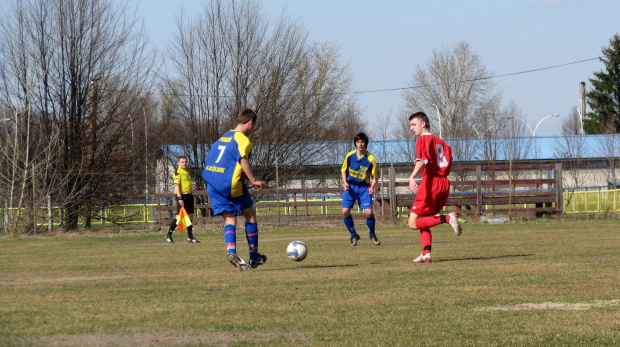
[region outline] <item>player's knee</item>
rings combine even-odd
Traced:
[[[344,218],[348,218],[351,215],[350,210],[351,209],[343,209],[343,216]]]
[[[417,218],[412,216],[408,219],[408,226],[412,229],[417,229],[416,222]]]

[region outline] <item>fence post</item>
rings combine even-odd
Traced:
[[[105,203],[102,203],[101,215],[102,225],[105,225]]]
[[[51,232],[53,228],[53,212],[52,207],[51,196],[49,193],[47,196],[48,218],[48,232]]]
[[[562,167],[562,163],[557,163],[555,164],[556,192],[556,214],[561,214],[563,210],[563,202],[564,204],[563,198]]]
[[[481,165],[476,165],[476,182],[477,187],[476,188],[477,192],[476,203],[476,210],[478,214],[478,215],[482,215],[482,209],[483,205],[482,196],[482,180]]]
[[[393,224],[394,222],[395,224],[397,220],[396,199],[396,195],[395,174],[395,170],[393,164],[392,162],[389,171],[389,192],[390,212]]]

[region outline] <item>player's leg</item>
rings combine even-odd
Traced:
[[[249,255],[249,265],[253,268],[263,265],[267,261],[267,257],[259,253],[259,232],[255,208],[253,206],[253,202],[249,192],[244,183],[243,188],[243,193],[240,197],[232,199],[236,208],[240,210],[242,215],[245,217],[245,232],[248,245]]]
[[[258,226],[255,209],[252,206],[243,210],[242,213],[246,220],[245,229],[246,237],[248,245],[249,253],[249,265],[253,268],[257,267],[264,264],[267,260],[266,256],[259,253],[258,249],[259,243],[259,233]]]
[[[414,263],[427,262],[432,262],[431,254],[432,242],[432,235],[430,229],[424,228],[420,230],[420,241],[422,248],[422,253],[418,257],[413,260]],[[416,213],[410,211],[410,215],[408,220],[408,224],[411,229],[415,230],[419,229],[417,226],[418,221],[421,219]]]
[[[435,177],[432,181],[428,181],[431,183],[430,190],[428,197],[432,197],[432,199],[428,199],[427,205],[429,208],[426,212],[434,215],[442,210],[446,203],[449,196],[450,184],[449,180],[445,177]],[[417,225],[420,230],[424,228],[430,228],[436,225],[449,223],[458,237],[461,233],[461,226],[456,212],[452,212],[447,215],[435,216],[429,216],[418,219]],[[430,189],[427,186],[426,189]]]
[[[375,233],[375,217],[373,211],[373,203],[372,196],[369,192],[368,187],[360,187],[358,195],[359,199],[360,207],[364,210],[366,217],[366,222],[368,229],[369,238],[370,238],[374,245],[378,246],[380,243]]]
[[[192,222],[193,222],[194,209],[194,196],[191,194],[186,194],[188,195],[183,195],[184,206],[189,217]],[[193,231],[193,224],[187,227],[188,236],[187,241],[189,243],[201,243],[196,239],[194,238]]]
[[[175,229],[177,225],[177,221],[181,206],[179,204],[177,200],[177,206],[176,213],[169,226],[169,229],[165,238],[165,242],[168,243],[174,243],[173,239],[172,238],[172,234]]]
[[[242,271],[247,269],[247,265],[245,261],[236,254],[236,217],[237,211],[229,198],[221,195],[214,189],[209,186],[207,188],[210,203],[214,216],[221,215],[224,220],[224,239],[226,247],[227,259],[232,265]]]
[[[353,218],[351,214],[351,209],[354,205],[357,199],[357,195],[352,185],[350,189],[343,192],[342,204],[343,212],[343,221],[350,235],[351,246],[356,246],[357,242],[360,238],[355,229],[354,222]]]
[[[225,211],[221,213],[224,220],[224,228],[223,232],[224,234],[224,239],[227,253],[232,253],[237,254],[236,245],[236,216],[228,212]]]
[[[380,245],[380,241],[376,235],[375,230],[375,226],[376,222],[372,207],[364,210],[366,215],[366,221],[368,229],[369,237],[373,243],[374,245],[378,246]]]
[[[415,225],[408,225],[413,229],[429,229],[437,225],[442,224],[449,223],[457,230],[453,224],[457,224],[460,230],[460,226],[455,212],[448,215],[435,216],[446,204],[449,194],[449,180],[444,177],[436,177],[428,179],[423,179],[420,185],[419,190],[411,210],[411,212],[415,212],[418,216],[415,220]],[[457,231],[457,236],[461,233]]]
[[[248,265],[242,258],[237,255],[236,250],[236,216],[228,212],[221,212],[224,219],[224,237],[226,246],[227,254],[227,259],[231,264],[237,268],[242,271],[248,269]]]

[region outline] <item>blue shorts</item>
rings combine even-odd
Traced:
[[[365,209],[372,209],[373,205],[372,196],[369,192],[369,186],[365,185],[357,185],[349,184],[349,190],[344,190],[342,198],[342,207],[351,209],[354,205],[356,200],[358,201],[360,208]]]
[[[229,196],[225,196],[220,193],[209,185],[208,184],[207,190],[210,200],[211,207],[215,216],[222,214],[224,211],[236,216],[240,215],[242,211],[253,206],[253,202],[250,194],[245,184],[243,184],[243,192],[241,196],[233,198]]]

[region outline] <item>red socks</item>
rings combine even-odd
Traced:
[[[432,239],[432,235],[430,229],[423,229],[421,230],[420,231],[420,238],[422,249],[422,255],[427,255],[425,254],[431,253]]]

